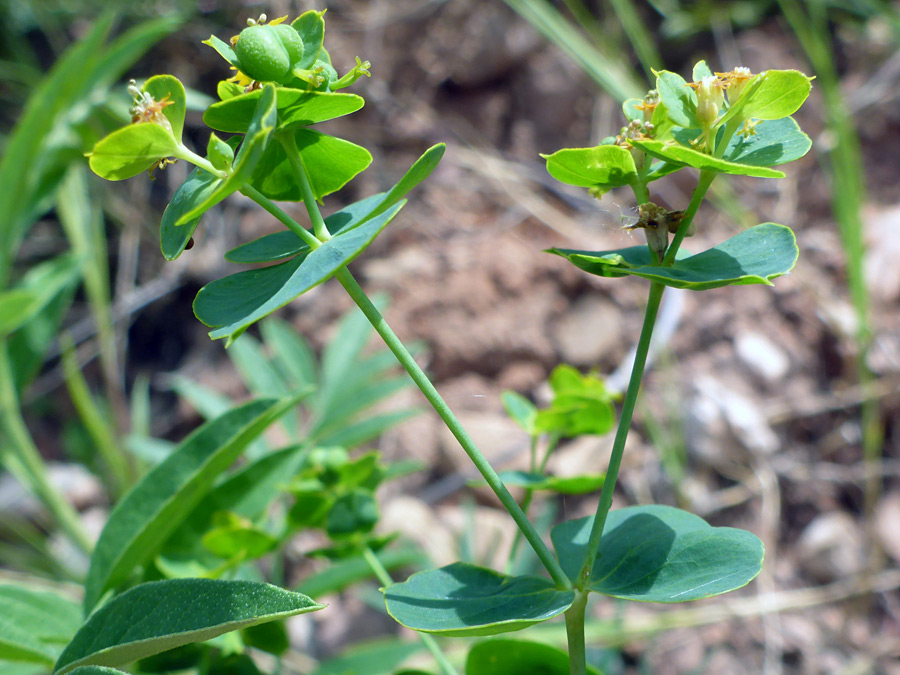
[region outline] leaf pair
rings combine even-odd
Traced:
[[[760,572],[763,558],[763,544],[750,532],[729,528],[713,528],[696,515],[670,507],[656,505],[624,508],[610,512],[586,589],[605,595],[632,600],[673,603],[715,596],[744,586]],[[407,581],[383,589],[388,611],[399,623],[415,630],[451,636],[483,636],[521,629],[564,613],[574,600],[574,592],[555,588],[550,580],[540,577],[503,575],[474,565],[455,563],[443,568],[413,574]],[[552,530],[552,539],[562,566],[573,582],[577,582],[592,524],[592,517],[563,523]]]
[[[772,279],[788,273],[796,262],[799,253],[793,232],[785,226],[772,223],[765,223],[746,230],[718,245],[699,254],[690,255],[680,248],[672,267],[655,265],[647,245],[616,250],[595,252],[570,249],[550,249],[549,252],[562,256],[584,271],[602,277],[638,276],[664,285],[692,290],[706,290],[730,285],[761,284],[771,285]]]

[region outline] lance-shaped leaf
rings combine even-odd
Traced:
[[[386,212],[356,227],[331,238],[315,250],[278,265],[237,273],[211,283],[200,290],[193,304],[194,312],[198,319],[206,325],[215,328],[210,334],[213,339],[228,338],[233,339],[249,326],[329,278],[336,271],[350,262],[366,248],[377,235],[396,215],[406,202],[402,201]]]
[[[173,134],[176,140],[181,141],[186,111],[186,94],[183,84],[175,77],[171,75],[159,75],[148,78],[141,90],[150,94],[157,103],[166,102],[161,111],[171,125]]]
[[[323,607],[304,595],[259,582],[201,579],[175,579],[141,584],[116,597],[92,614],[61,654],[54,669],[54,675],[62,675],[81,665],[115,666],[127,664],[139,659],[189,643],[209,640],[221,634],[293,615],[317,610]]]
[[[233,67],[239,69],[239,62],[235,53],[231,45],[225,42],[213,35],[202,43],[211,47]]]
[[[574,600],[574,592],[557,589],[549,579],[533,576],[509,576],[478,566],[457,562],[439,569],[415,573],[406,581],[383,589],[388,612],[398,623],[414,630],[448,636],[485,636],[519,630],[559,615],[566,611]]]
[[[175,155],[179,146],[171,131],[157,124],[149,122],[143,122],[129,125],[110,134],[99,141],[94,147],[89,156],[89,166],[98,176],[110,180],[121,180],[133,177],[147,170],[160,160]]]
[[[383,213],[402,199],[414,188],[428,177],[438,164],[446,148],[445,144],[437,144],[423,153],[404,175],[389,191],[369,197],[343,208],[325,219],[326,226],[332,235],[349,230]],[[237,263],[255,263],[270,262],[285,259],[307,251],[309,247],[299,236],[289,231],[283,231],[265,236],[238,247],[225,254],[226,260]]]
[[[675,603],[710,597],[741,588],[757,576],[762,567],[764,552],[763,543],[750,532],[733,528],[711,526],[698,516],[669,506],[652,505],[618,509],[609,513],[587,589],[606,595],[637,601]],[[582,566],[593,519],[589,517],[562,523],[552,530],[551,537],[563,568],[572,580],[576,578]]]
[[[93,553],[85,587],[84,605],[86,613],[93,609],[105,590],[113,588],[128,579],[135,567],[149,560],[210,489],[215,478],[232,464],[245,447],[279,416],[296,403],[296,396],[281,400],[263,399],[240,406],[205,424],[192,434],[167,458],[152,470],[117,504],[101,534]]]
[[[175,223],[176,226],[184,226],[199,218],[202,214],[248,183],[253,173],[264,154],[277,121],[276,116],[274,86],[266,85],[258,99],[253,118],[234,161],[233,172],[220,183],[194,208],[182,214]]]
[[[81,666],[69,672],[73,675],[127,675],[127,673],[116,669],[103,666],[92,666]]]
[[[83,263],[82,259],[75,255],[66,254],[32,267],[24,276],[18,285],[11,289],[0,293],[0,336],[5,336],[15,331],[39,313],[63,291],[78,279]]]
[[[9,661],[19,663],[32,663],[48,665],[52,665],[57,653],[52,648],[35,637],[28,631],[19,627],[16,622],[14,616],[1,615],[0,620],[0,661]]]
[[[356,94],[308,91],[292,88],[276,87],[277,109],[279,128],[286,128],[294,126],[306,126],[322,122],[352,113],[362,108],[365,100]],[[215,130],[232,133],[245,133],[252,121],[261,92],[258,90],[237,95],[211,105],[203,115],[204,123]]]
[[[680,249],[675,263],[670,267],[653,265],[648,247],[644,246],[608,251],[593,252],[568,249],[551,249],[547,252],[565,257],[577,267],[592,274],[605,277],[638,276],[670,286],[692,290],[705,290],[732,285],[759,284],[771,285],[773,279],[788,273],[796,263],[798,252],[795,236],[789,228],[775,223],[764,223],[744,231],[713,248],[695,255],[690,255]]]
[[[648,140],[629,140],[630,143],[656,158],[670,163],[690,166],[701,170],[736,175],[743,175],[755,177],[780,178],[785,176],[783,172],[763,166],[758,166],[738,163],[706,154],[672,141]]]
[[[631,184],[638,178],[632,155],[625,147],[611,145],[601,145],[593,148],[580,148],[562,149],[550,155],[541,155],[545,158],[548,172],[556,179],[564,183],[581,187],[598,188],[605,190]]]
[[[570,477],[559,477],[521,471],[511,471],[500,471],[499,476],[505,485],[510,486],[522,487],[534,490],[550,491],[560,494],[583,494],[601,489],[605,480],[605,474],[587,474]],[[475,485],[486,485],[482,480],[471,482]]]
[[[318,200],[340,189],[369,166],[372,160],[371,154],[364,148],[351,142],[304,127],[298,127],[294,132],[297,146],[312,186],[314,196]],[[282,201],[301,201],[302,196],[298,182],[283,146],[279,143],[272,143],[267,149],[253,175],[252,185],[270,199]]]
[[[267,454],[243,466],[215,486],[194,509],[163,546],[163,554],[169,557],[185,557],[199,554],[203,534],[212,527],[215,514],[222,511],[227,511],[249,519],[258,519],[266,508],[280,494],[279,487],[295,475],[308,449],[300,446],[294,446]]]
[[[52,665],[64,645],[69,642],[82,623],[81,607],[75,602],[56,593],[22,585],[2,584],[0,588],[0,606],[4,609],[0,615],[0,660],[39,663]]]
[[[496,638],[476,643],[470,650],[466,660],[465,675],[495,675],[499,673],[506,675],[569,675],[570,671],[569,655],[566,651],[550,645],[522,640],[507,638]],[[599,670],[588,664],[586,672],[590,675],[601,675]]]

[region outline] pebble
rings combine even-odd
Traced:
[[[779,381],[787,375],[790,369],[790,360],[784,351],[776,344],[762,333],[748,332],[740,335],[735,342],[735,351],[738,358],[749,370],[766,381],[772,383]]]

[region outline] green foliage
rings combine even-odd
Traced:
[[[571,590],[557,590],[552,582],[542,577],[503,575],[492,570],[464,563],[454,563],[443,568],[416,573],[406,581],[383,589],[388,611],[398,623],[414,630],[448,636],[485,636],[519,630],[562,614],[573,603],[574,595]]]
[[[562,650],[546,644],[506,638],[495,638],[476,643],[468,653],[465,669],[466,675],[491,675],[501,672],[505,675],[569,675],[570,671],[568,654]],[[591,675],[600,675],[600,671],[589,666],[586,672]]]
[[[590,375],[583,375],[570,366],[561,365],[556,367],[550,376],[549,383],[553,393],[553,399],[550,407],[538,411],[534,421],[534,427],[537,432],[549,433],[562,437],[572,437],[593,434],[605,434],[614,427],[613,395],[608,391],[600,378]]]
[[[680,256],[671,267],[655,266],[648,247],[635,247],[610,251],[591,252],[568,249],[553,249],[549,251],[565,258],[584,271],[604,277],[638,276],[673,287],[694,290],[706,290],[730,285],[761,284],[771,285],[771,280],[789,272],[797,261],[798,253],[795,236],[788,227],[772,223],[764,223],[742,232],[717,246],[692,256],[680,251]]]
[[[0,603],[4,608],[4,614],[0,621],[4,625],[0,642],[0,660],[32,662],[52,664],[58,656],[61,649],[73,636],[81,624],[82,616],[80,606],[72,600],[57,593],[22,585],[2,584],[0,588]]]
[[[119,666],[185,644],[210,639],[227,632],[241,629],[285,617],[317,610],[323,608],[306,596],[266,584],[252,582],[199,579],[176,579],[141,584],[118,596],[92,614],[63,651],[55,665],[52,675],[63,675],[81,665]]]
[[[589,590],[615,597],[639,601],[673,603],[706,598],[743,587],[761,571],[764,553],[762,542],[750,532],[732,528],[713,528],[700,518],[685,511],[662,505],[623,508],[610,511],[594,564],[586,586]],[[565,522],[552,530],[552,539],[562,564],[573,581],[579,574],[593,517]]]
[[[296,403],[296,399],[289,398],[283,401],[261,399],[228,412],[194,432],[163,462],[145,476],[114,509],[95,547],[85,587],[84,607],[87,613],[95,607],[103,592],[124,582],[137,566],[149,560],[159,549],[163,542],[189,514],[192,507],[200,502],[210,489],[216,476],[229,467],[249,443],[277,418]]]
[[[545,156],[550,175],[596,194],[628,185],[637,197],[649,246],[602,252],[551,249],[589,273],[606,277],[637,276],[651,281],[647,317],[637,350],[634,379],[625,396],[608,471],[562,479],[545,475],[544,467],[561,439],[609,432],[615,423],[614,399],[599,376],[561,365],[549,376],[553,401],[541,410],[517,394],[504,394],[504,406],[531,439],[531,470],[497,475],[346,268],[403,209],[406,195],[436,168],[445,146],[428,149],[393,187],[322,218],[318,204],[369,167],[373,157],[365,148],[310,127],[361,109],[362,97],[334,92],[369,74],[366,61],[339,77],[324,46],[324,12],[308,11],[291,23],[251,21],[233,46],[213,36],[205,42],[240,73],[217,87],[219,98],[203,115],[211,129],[237,135],[225,142],[211,134],[204,159],[182,143],[185,91],[173,76],[158,76],[133,89],[135,123],[98,141],[89,161],[96,174],[117,181],[178,157],[197,166],[177,190],[162,219],[160,237],[164,257],[174,260],[187,247],[204,213],[237,190],[254,200],[287,229],[238,246],[225,256],[230,262],[263,266],[230,274],[201,288],[193,308],[214,339],[226,338],[233,361],[252,393],[268,397],[233,409],[223,397],[184,381],[175,386],[211,419],[152,469],[115,507],[94,551],[85,591],[85,610],[94,612],[58,658],[56,674],[84,665],[120,665],[181,645],[320,607],[304,596],[254,582],[177,578],[128,586],[158,576],[259,574],[245,562],[274,551],[297,529],[319,529],[327,542],[313,553],[338,561],[334,575],[309,581],[312,588],[335,590],[361,576],[361,560],[382,582],[387,611],[403,626],[445,636],[485,636],[521,629],[566,613],[574,673],[586,674],[582,633],[588,591],[637,601],[676,602],[708,597],[741,587],[759,574],[763,555],[761,542],[746,531],[712,527],[696,516],[662,505],[609,510],[652,328],[665,285],[701,291],[729,285],[764,284],[790,271],[798,256],[793,233],[783,226],[765,222],[693,257],[680,250],[705,192],[717,174],[782,177],[774,167],[805,155],[811,142],[790,117],[810,94],[809,78],[796,71],[712,73],[703,61],[694,66],[691,84],[671,71],[657,71],[655,90],[622,106],[629,124],[597,147],[564,149]],[[376,531],[378,486],[408,469],[383,465],[376,454],[347,452],[409,414],[405,411],[366,417],[362,413],[403,385],[387,374],[392,354],[361,355],[369,333],[365,321],[371,323],[453,433],[516,523],[551,577],[508,575],[462,562],[416,573],[403,583],[393,583],[387,570],[390,536]],[[317,364],[308,345],[281,322],[261,324],[265,345],[244,334],[254,323],[334,276],[364,312],[347,318]],[[564,654],[550,647],[519,641],[487,641],[474,646],[466,672],[567,672]],[[526,515],[534,491],[579,494],[602,488],[596,516],[553,528],[556,558]],[[684,211],[668,211],[650,203],[648,184],[687,166],[701,171],[695,196]],[[265,427],[306,396],[305,413],[283,418],[285,431],[303,442],[273,451],[259,437]],[[59,288],[40,297],[23,285],[0,300],[32,317],[63,291]],[[396,653],[384,660],[367,653],[368,661],[328,665],[319,672],[381,672],[401,665]],[[233,636],[212,670],[256,672]],[[53,651],[38,641],[13,639],[6,648],[22,660],[46,663]],[[244,633],[246,642],[280,654],[286,644],[280,626]],[[271,201],[303,201],[312,226],[307,230]],[[286,490],[294,501],[278,517],[267,513],[273,500]],[[445,672],[453,672],[434,640],[423,640]],[[524,487],[525,497],[518,505],[503,483]],[[249,461],[237,471],[225,472],[245,449]],[[570,34],[564,21],[550,31],[558,38]]]

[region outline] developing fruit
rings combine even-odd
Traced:
[[[276,82],[283,83],[290,78],[292,66],[301,60],[304,48],[302,39],[295,29],[288,25],[281,24],[275,25],[256,24],[247,27],[240,34],[234,46],[234,50],[240,65],[240,71],[254,80],[262,82]]]

